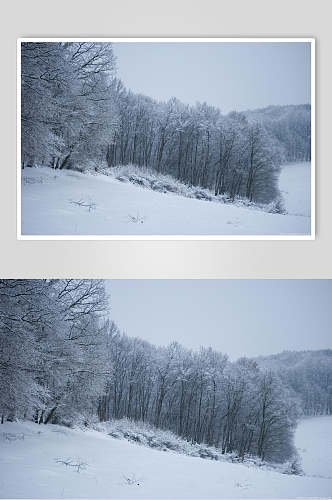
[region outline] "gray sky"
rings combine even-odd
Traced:
[[[168,100],[173,95],[185,103],[194,104],[198,101],[210,104],[220,108],[223,113],[235,110],[255,109],[273,104],[299,104],[310,103],[310,44],[301,42],[237,43],[207,43],[197,42],[176,43],[130,42],[130,43],[113,43],[114,51],[118,59],[118,75],[128,88],[136,92],[145,94],[158,100]]]
[[[210,346],[229,355],[231,359],[276,353],[285,350],[303,350],[332,348],[332,336],[331,332],[332,318],[331,300],[332,296],[332,280],[177,280],[110,280],[107,285],[111,295],[111,316],[118,326],[130,336],[137,336],[158,345],[166,345],[174,340],[189,348],[198,349],[201,345]]]

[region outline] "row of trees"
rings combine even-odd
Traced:
[[[126,89],[120,81],[115,78],[115,61],[111,44],[86,42],[76,43],[30,43],[22,43],[22,166],[33,163],[50,165],[56,168],[98,168],[106,163],[110,167],[117,165],[132,164],[153,169],[160,173],[167,173],[187,184],[209,188],[217,195],[223,194],[233,199],[237,196],[260,202],[270,202],[278,197],[278,177],[280,165],[285,160],[297,161],[310,159],[310,106],[304,110],[300,107],[274,107],[256,112],[221,114],[220,110],[206,104],[186,105],[174,98],[166,102],[158,102],[146,96],[134,94]]]
[[[133,164],[154,169],[159,173],[169,174],[187,184],[211,189],[215,194],[227,194],[233,199],[237,196],[263,202],[268,202],[276,198],[278,192],[277,183],[282,155],[282,151],[277,142],[268,134],[263,126],[257,122],[251,123],[244,114],[232,113],[226,117],[221,114],[220,110],[206,104],[186,105],[174,98],[165,103],[156,101],[141,95],[136,95],[125,89],[119,81],[116,87],[116,99],[119,115],[119,126],[114,137],[114,143],[110,146],[107,157],[109,168],[118,164]]]
[[[174,432],[191,442],[201,442],[220,447],[223,453],[235,452],[242,458],[248,453],[257,455],[263,459],[282,461],[288,458],[294,453],[292,437],[298,414],[298,406],[283,387],[278,377],[268,372],[261,372],[256,363],[247,359],[242,359],[235,363],[230,363],[226,356],[208,348],[201,348],[199,352],[193,352],[176,343],[158,348],[139,339],[133,339],[121,334],[114,324],[110,344],[111,375],[106,386],[104,395],[100,398],[98,413],[101,420],[126,417],[130,419],[141,420]]]

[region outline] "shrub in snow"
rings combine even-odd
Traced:
[[[303,471],[300,458],[298,454],[297,453],[285,464],[284,465],[284,469],[283,473],[285,474],[294,475],[303,475]]]
[[[139,224],[143,224],[146,218],[145,216],[141,216],[138,212],[136,215],[128,214],[128,218],[130,222],[136,223]]]
[[[139,486],[141,480],[136,477],[135,474],[127,475],[123,474],[123,477],[125,484],[131,485],[135,485]]]
[[[72,412],[70,415],[66,414],[59,419],[57,423],[65,426],[69,428],[78,428],[82,430],[85,430],[89,428],[96,428],[99,421],[98,417],[94,414],[90,413],[87,410],[86,412],[82,411],[83,412]]]
[[[96,207],[96,203],[90,200],[78,199],[80,200],[70,200],[70,203],[78,206],[88,208],[88,211],[94,210]]]
[[[22,176],[22,183],[23,185],[32,184],[38,184],[38,183],[42,184],[44,181],[42,177],[32,177]]]
[[[24,433],[11,433],[3,432],[3,440],[11,442],[14,441],[20,440],[24,440]]]
[[[291,473],[287,472],[291,464],[277,464],[263,461],[258,457],[247,455],[243,457],[239,457],[236,453],[222,453],[220,449],[204,444],[193,443],[181,438],[170,431],[160,429],[144,422],[137,422],[125,418],[118,420],[113,420],[92,425],[93,429],[108,434],[111,438],[124,439],[132,443],[153,448],[161,451],[177,453],[209,460],[222,461],[244,464],[249,467],[258,467],[267,470],[275,470],[282,473]]]
[[[253,202],[239,196],[231,197],[226,194],[220,194],[216,195],[208,189],[186,184],[168,175],[164,175],[147,168],[134,165],[117,166],[111,169],[107,168],[98,168],[98,172],[108,176],[112,176],[116,179],[122,182],[129,182],[138,186],[162,193],[172,193],[177,195],[200,200],[234,204],[237,206],[244,206],[272,213],[285,213],[281,198],[274,201],[269,204],[259,203]]]
[[[224,201],[224,196],[214,196],[212,192],[207,189],[191,186],[183,183],[175,179],[168,175],[159,174],[149,169],[142,167],[131,165],[127,165],[125,166],[119,166],[115,167],[111,170],[107,169],[100,169],[99,172],[113,177],[122,182],[129,182],[142,187],[162,193],[173,193],[181,196],[209,201]]]
[[[77,458],[67,457],[69,458],[59,458],[55,459],[56,463],[62,464],[66,466],[66,467],[70,467],[74,469],[78,473],[86,469],[88,464],[80,459],[79,457]]]
[[[280,197],[278,197],[278,198],[269,204],[267,206],[267,211],[270,213],[286,214],[287,212],[285,208],[283,199]]]

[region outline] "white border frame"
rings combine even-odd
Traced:
[[[24,240],[211,240],[315,240],[316,216],[315,210],[316,160],[315,142],[316,130],[315,115],[316,111],[315,78],[315,38],[291,38],[279,37],[267,38],[261,37],[251,38],[220,38],[208,37],[200,38],[184,37],[180,38],[168,37],[159,38],[155,37],[141,38],[133,37],[93,38],[89,37],[79,38],[60,37],[56,38],[24,38],[17,38],[17,205],[17,240]],[[147,42],[161,42],[166,43],[180,42],[185,43],[192,42],[211,43],[215,42],[232,43],[297,43],[311,43],[311,233],[307,235],[21,235],[21,228],[21,42],[58,42],[60,41],[73,42],[128,42],[132,43]]]

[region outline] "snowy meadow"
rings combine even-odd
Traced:
[[[198,349],[190,347],[190,330],[185,345],[175,340],[163,346],[161,328],[149,331],[149,313],[142,328],[140,316],[133,306],[143,294],[133,295],[126,284],[98,280],[50,279],[44,280],[0,280],[0,498],[330,498],[332,494],[331,444],[332,426],[332,351],[325,333],[329,326],[329,297],[325,295],[331,284],[307,282],[298,284],[299,294],[319,296],[319,319],[314,304],[312,315],[317,331],[311,345],[323,340],[327,348],[288,350],[272,355],[242,356],[234,360],[216,347],[205,345]],[[126,305],[136,318],[134,336],[123,333],[112,318],[112,314],[121,315],[116,299],[110,302],[109,293],[120,298],[122,286],[126,294]],[[274,295],[275,313],[266,314],[267,321],[278,315],[280,303],[292,301],[292,317],[302,310],[302,298],[295,298],[285,279],[280,297]],[[179,310],[168,309],[174,323],[187,324],[185,301],[177,291],[179,287],[174,281],[173,293],[179,303]],[[244,338],[251,333],[251,320],[243,321]],[[224,336],[223,342],[231,350],[240,348]],[[228,322],[227,303],[223,299],[224,325]],[[209,336],[214,327],[203,318]],[[287,333],[277,341],[287,347]],[[233,286],[221,281],[208,287]],[[242,296],[238,293],[239,303],[248,298],[245,289]],[[148,282],[145,287],[165,285]],[[149,333],[153,335],[155,344],[148,340]],[[307,346],[299,335],[299,345]],[[256,341],[255,348],[258,354],[260,342]],[[260,322],[262,330],[265,322],[263,315]],[[169,300],[165,293],[164,298],[167,307]]]
[[[209,43],[145,44],[113,42],[42,42],[22,41],[20,54],[21,74],[20,114],[21,148],[20,160],[21,222],[19,233],[23,236],[115,236],[119,235],[224,236],[311,236],[311,123],[310,86],[310,42],[270,44],[266,41],[256,44]],[[258,77],[254,85],[251,72],[244,62],[250,59],[258,72],[266,73],[260,51],[272,62],[271,76],[276,63],[284,60],[285,67],[304,77],[300,81],[289,73],[281,89],[275,89],[273,80],[268,84]],[[166,63],[159,68],[164,78],[164,86],[158,81],[155,88],[131,79],[133,75],[144,78],[137,66],[133,71],[138,49],[143,68],[155,54]],[[215,78],[207,87],[197,71],[200,64],[191,57],[202,52]],[[200,87],[182,73],[176,75],[172,68],[181,61],[202,80]],[[183,88],[188,88],[185,102],[177,96],[164,97],[165,75],[168,75],[169,92],[174,89],[181,97]],[[233,85],[231,92],[219,70],[226,66]],[[243,73],[239,76],[235,68],[226,64],[231,54]],[[251,102],[242,103],[249,90],[245,82],[251,85]],[[269,96],[270,101],[259,101],[260,94]],[[231,106],[238,111],[221,111]],[[255,97],[255,86],[262,87]]]
[[[158,235],[261,235],[263,230],[265,235],[305,235],[310,233],[310,163],[284,165],[280,178],[280,188],[286,213],[279,214],[273,203],[267,205],[251,203],[244,199],[230,201],[224,196],[215,197],[209,190],[189,187],[168,177],[155,175],[135,168],[118,168],[110,174],[92,172],[82,173],[68,170],[60,171],[45,167],[22,170],[22,235],[65,235],[69,236],[92,235],[133,235],[137,236]]]

